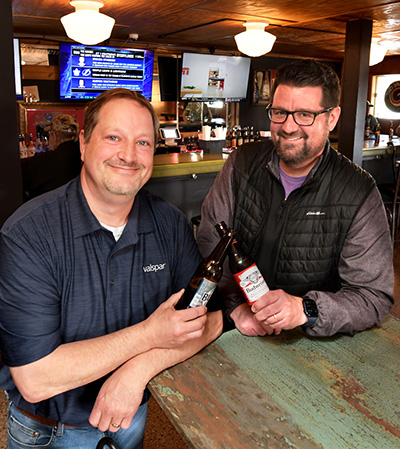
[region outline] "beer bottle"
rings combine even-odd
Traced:
[[[379,123],[378,122],[377,128],[375,134],[375,146],[378,146],[380,142],[380,138],[381,128]]]
[[[237,132],[235,128],[234,127],[232,131],[231,148],[233,148],[233,149],[237,147]]]
[[[394,132],[393,125],[393,121],[390,121],[389,134],[389,141],[392,141],[393,139]]]
[[[233,239],[229,255],[229,266],[234,278],[244,295],[248,304],[251,305],[256,301],[264,294],[269,291],[269,289],[260,271],[250,255],[246,254],[240,247],[236,239]],[[217,223],[216,227],[220,235],[224,235],[228,229],[226,224],[224,221]]]
[[[200,263],[177,305],[175,309],[181,309],[199,306],[202,305],[207,305],[222,275],[222,269],[223,263],[228,251],[234,235],[234,230],[228,227],[223,236],[211,254]]]

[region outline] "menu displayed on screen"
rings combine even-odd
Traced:
[[[60,46],[60,99],[92,99],[100,95],[103,91],[118,87],[136,91],[151,100],[154,55],[152,50],[148,50],[95,46],[88,46],[76,44],[62,44]]]

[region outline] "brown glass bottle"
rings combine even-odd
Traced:
[[[226,231],[217,245],[210,255],[201,262],[197,268],[185,291],[175,309],[181,309],[203,305],[207,305],[222,275],[222,269],[223,263],[229,249],[234,236],[234,230],[228,227]]]
[[[229,267],[237,283],[245,297],[248,304],[251,305],[261,297],[265,293],[269,291],[269,289],[260,271],[251,256],[245,253],[240,247],[236,239],[233,239],[229,253]],[[224,221],[217,223],[216,228],[221,236],[225,234],[228,228]]]

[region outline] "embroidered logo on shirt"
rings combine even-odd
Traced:
[[[148,266],[144,267],[143,266],[143,271],[146,272],[156,272],[165,268],[166,263],[161,263],[163,264],[149,264]]]
[[[306,215],[307,216],[312,215],[317,216],[326,215],[326,213],[321,211],[317,211],[313,212],[314,211],[308,211]]]

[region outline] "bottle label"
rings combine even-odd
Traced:
[[[195,307],[203,305],[206,306],[213,293],[217,285],[217,283],[204,278],[201,282],[188,307]]]
[[[264,294],[269,291],[269,289],[263,277],[255,263],[249,267],[241,272],[234,274],[234,278],[241,289],[249,305],[252,305],[256,301]]]

